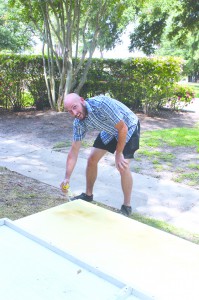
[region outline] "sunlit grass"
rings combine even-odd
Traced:
[[[199,98],[199,83],[187,83],[187,85],[193,89],[195,94],[195,98]]]
[[[138,154],[138,158],[141,158],[141,163],[147,161],[151,163],[151,167],[157,172],[161,172],[165,170],[165,168],[171,170],[172,174],[171,178],[176,182],[183,183],[191,186],[195,186],[199,185],[199,171],[199,165],[198,163],[199,155],[196,157],[199,152],[199,123],[196,127],[192,128],[176,128],[159,130],[149,131],[144,132],[141,136],[140,147]],[[183,147],[184,155],[179,166],[179,159],[177,154],[178,150],[178,147]],[[195,156],[194,160],[190,161],[190,155],[193,153]]]
[[[67,141],[68,142],[58,142],[53,146],[53,150],[57,150],[67,148],[71,146],[71,142]]]
[[[158,158],[165,161],[170,161],[175,158],[175,157],[176,156],[171,153],[162,152],[157,150],[156,152],[156,150],[154,151],[150,149],[143,149],[143,150],[139,150],[139,154],[146,156],[150,158],[152,158],[154,159],[152,160],[157,162],[157,158]],[[142,145],[141,148],[142,149]]]
[[[53,147],[52,146],[53,150],[57,150],[57,151],[67,148],[71,146],[71,141],[68,141],[64,142],[57,142]],[[82,142],[82,146],[83,148],[87,148],[92,147],[94,140],[83,140]]]
[[[154,167],[157,172],[160,172],[164,170],[164,167],[160,164],[154,164]]]
[[[157,130],[144,132],[141,137],[141,147],[145,146],[152,147],[159,147],[163,144],[168,144],[166,145],[174,147],[185,146],[196,146],[199,152],[199,132],[198,128],[174,128],[172,129]]]
[[[188,164],[188,166],[190,169],[199,170],[199,164],[195,164],[191,163],[192,164]]]
[[[199,185],[199,172],[188,172],[190,173],[181,174],[177,176],[174,180],[176,182],[180,183],[185,181],[186,180],[187,180],[187,184],[190,186],[192,186]]]
[[[82,146],[85,148],[93,147],[92,146],[94,141],[92,140],[83,140],[82,142]]]

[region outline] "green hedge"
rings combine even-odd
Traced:
[[[33,100],[33,105],[38,109],[42,108],[49,105],[46,88],[43,72],[43,61],[41,56],[4,55],[0,55],[0,105],[7,109],[12,107],[14,111],[20,111],[22,107],[26,106],[26,95],[28,91],[31,95]]]
[[[174,84],[179,80],[182,66],[180,60],[173,58],[137,58],[128,60],[98,59],[93,59],[92,64],[87,77],[87,80],[80,93],[84,98],[102,93],[106,93],[115,98],[121,101],[130,107],[135,110],[140,108],[148,112],[152,110],[157,109],[163,105],[166,99],[172,96],[174,89]],[[4,55],[0,55],[0,105],[8,108],[12,107],[15,110],[20,110],[25,104],[25,94],[30,93],[33,100],[33,105],[40,109],[49,105],[43,72],[43,61],[41,56]],[[78,75],[78,80],[80,80],[84,65]]]
[[[91,70],[88,75],[88,80],[82,89],[82,93],[84,96],[89,95],[94,95],[97,93],[108,93],[113,97],[123,102],[134,109],[143,108],[148,112],[151,110],[157,109],[163,105],[166,98],[168,98],[172,95],[175,83],[179,80],[183,63],[179,60],[174,58],[163,59],[165,58],[135,58],[137,59],[119,60],[100,60],[94,59],[91,68]]]

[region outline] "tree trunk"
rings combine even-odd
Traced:
[[[48,80],[47,75],[47,73],[46,62],[44,54],[45,42],[43,41],[42,51],[43,63],[44,71],[44,75],[47,91],[49,104],[50,104],[51,109],[53,109],[53,106],[51,94]]]
[[[20,15],[22,19],[29,20],[35,24],[35,26],[40,33],[47,48],[47,62],[44,57],[44,48],[43,50],[44,74],[49,101],[51,108],[61,110],[64,96],[75,89],[79,93],[85,82],[92,61],[92,57],[98,41],[100,38],[102,42],[102,51],[106,46],[106,42],[111,36],[111,45],[118,37],[118,32],[109,25],[112,21],[115,25],[115,14],[119,21],[126,9],[126,0],[121,1],[107,0],[90,0],[86,1],[78,0],[61,0],[57,1],[51,0],[45,1],[41,0],[33,1],[17,0],[24,8]],[[89,57],[85,66],[82,77],[79,83],[77,81],[85,61],[87,53],[89,53]],[[73,67],[72,56],[72,43],[75,47],[74,57],[75,61]],[[79,49],[81,45],[83,46],[80,61],[78,60]],[[59,80],[59,88],[57,93],[56,89],[56,84]],[[125,25],[118,21],[118,25]],[[57,49],[62,50],[57,53]],[[58,71],[55,69],[57,64]]]

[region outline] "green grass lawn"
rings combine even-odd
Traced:
[[[198,153],[199,151],[199,128],[174,128],[170,129],[165,129],[161,130],[149,131],[143,133],[141,139],[141,149],[147,147],[145,146],[155,148],[160,147],[164,144],[167,144],[168,146],[177,147],[183,146],[187,147],[196,146],[197,150]]]
[[[195,94],[195,98],[199,98],[199,83],[188,83],[185,85],[187,85],[193,89]]]
[[[157,177],[161,176],[160,172],[165,171],[170,172],[170,176],[173,181],[195,187],[199,186],[199,126],[193,128],[176,128],[159,130],[149,131],[142,133],[140,141],[140,149],[138,152],[138,156],[136,159],[139,168],[141,162],[147,162],[151,164],[151,168],[156,172]],[[141,169],[138,168],[138,174]]]

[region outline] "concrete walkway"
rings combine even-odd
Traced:
[[[178,227],[183,228],[194,233],[199,234],[199,191],[170,181],[160,180],[151,177],[133,173],[134,183],[134,188],[132,198],[132,203],[133,211],[148,216],[165,221]],[[65,166],[66,154],[23,143],[16,140],[7,139],[0,137],[0,165],[24,175],[38,180],[58,188],[65,174]],[[120,177],[118,172],[115,167],[109,166],[106,164],[101,163],[94,192],[94,200],[116,208],[120,208],[122,201],[122,192],[120,186]],[[77,195],[85,190],[85,175],[86,159],[80,156],[71,180],[71,192]]]

